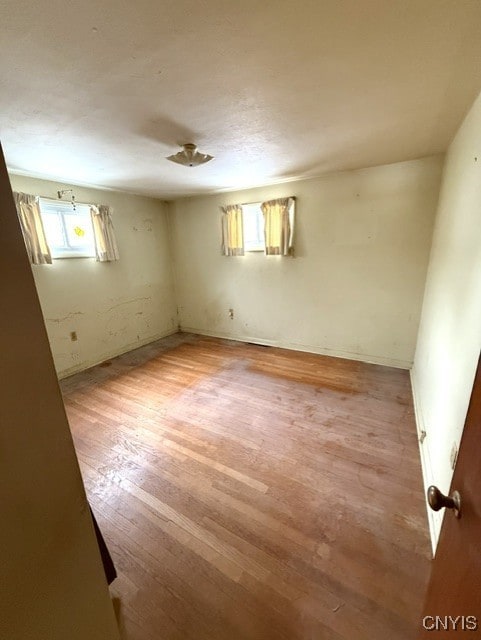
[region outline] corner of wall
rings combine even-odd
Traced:
[[[179,306],[179,292],[178,279],[176,265],[176,259],[174,247],[174,233],[173,228],[174,226],[173,217],[175,213],[175,201],[164,201],[167,223],[167,229],[169,249],[170,266],[174,300],[176,313],[177,327],[180,332],[181,328]]]

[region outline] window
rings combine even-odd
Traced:
[[[245,251],[264,251],[265,247],[264,234],[264,221],[261,206],[261,202],[256,203],[242,204],[244,235],[244,247]]]
[[[264,216],[261,207],[263,202],[255,202],[257,203],[242,204],[244,241],[244,247],[245,251],[265,251]],[[289,239],[289,247],[292,243],[292,235],[294,227],[295,205],[295,198],[289,198],[289,220],[291,237]],[[269,202],[264,204],[270,204]]]
[[[54,258],[95,257],[95,243],[89,205],[76,203],[74,208],[71,202],[50,200],[39,198],[41,215],[48,244],[51,250],[52,256]]]

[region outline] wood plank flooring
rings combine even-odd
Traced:
[[[183,334],[178,334],[62,381],[65,403],[89,499],[120,573],[111,590],[124,638],[131,640],[404,640],[415,638],[430,565],[430,552],[408,372],[310,354]]]

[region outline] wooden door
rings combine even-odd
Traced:
[[[469,638],[481,636],[481,359],[480,359],[475,379],[459,452],[459,456],[452,482],[450,494],[455,490],[459,491],[461,498],[461,516],[458,520],[452,511],[448,510],[444,518],[438,548],[432,566],[431,576],[426,597],[421,627],[420,638],[444,637],[447,633],[452,638],[454,633],[460,633]]]

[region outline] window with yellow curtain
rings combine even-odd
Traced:
[[[245,251],[250,252],[262,251],[267,255],[293,255],[294,224],[295,216],[295,197],[288,197],[262,202],[256,202],[244,204],[229,205],[221,208],[222,212],[222,254],[228,256],[237,256],[244,255]]]

